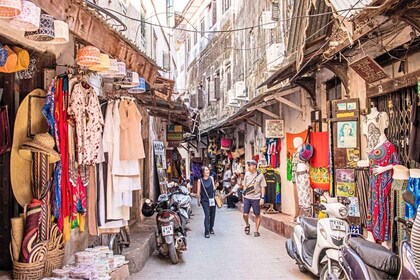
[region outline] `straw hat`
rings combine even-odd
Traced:
[[[23,144],[22,145],[18,153],[24,158],[31,161],[32,159],[32,152],[38,152],[47,154],[49,157],[49,162],[52,163],[56,162],[60,160],[60,154],[54,150],[55,142],[54,138],[48,133],[42,133],[34,136],[34,140]]]
[[[13,48],[12,46],[13,51],[17,54],[17,62],[15,68],[13,72],[15,72],[28,69],[30,61],[30,57],[28,51],[24,49],[14,46]]]
[[[23,143],[30,141],[31,139],[28,135],[28,123],[30,126],[32,131],[38,133],[48,131],[48,124],[42,113],[42,109],[45,103],[45,98],[46,94],[42,89],[37,89],[26,95],[18,109],[14,125],[13,140],[10,163],[10,170],[12,190],[17,201],[21,206],[31,202],[32,197],[31,176],[31,162],[23,158],[19,154],[19,150]],[[31,115],[29,119],[29,102],[30,100]],[[35,97],[45,97],[43,98],[30,98]]]
[[[7,73],[13,73],[15,70],[18,58],[17,59],[17,54],[9,47],[8,46],[4,46],[5,49],[7,50],[8,54],[6,61],[6,63],[2,66],[0,68],[0,72]]]

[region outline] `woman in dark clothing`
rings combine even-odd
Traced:
[[[200,207],[202,204],[205,216],[204,222],[205,234],[204,232],[206,238],[210,238],[210,234],[214,234],[213,228],[214,224],[216,211],[215,199],[215,185],[213,177],[210,176],[210,169],[206,166],[201,167],[202,178],[198,182],[197,191],[197,195],[198,201],[197,205]]]

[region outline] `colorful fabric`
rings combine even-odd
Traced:
[[[402,193],[407,187],[408,180],[394,179],[392,183],[391,196],[391,212],[390,217],[401,217],[405,216],[405,208],[406,204],[402,197]],[[391,232],[394,233],[394,229],[396,226],[396,240],[394,240],[393,244],[397,244],[397,246],[402,242],[404,238],[404,234],[405,230],[402,224],[398,222],[392,221],[391,226]]]
[[[304,172],[298,172],[296,178],[296,183],[298,194],[298,199],[299,207],[302,208],[310,208],[311,206],[311,201],[309,189],[310,187],[309,179],[309,175],[308,173],[303,171]]]
[[[406,219],[412,218],[410,219],[414,218],[417,211],[417,209],[420,204],[420,178],[414,178],[410,177],[408,181],[407,188],[407,190],[411,192],[414,195],[416,199],[414,207],[406,203],[406,213],[405,215]]]
[[[296,149],[293,142],[294,138],[299,137],[305,140],[307,136],[308,130],[305,130],[299,133],[286,133],[286,142],[287,156],[288,158],[292,158],[294,153],[296,152]]]
[[[370,167],[369,192],[368,200],[369,204],[367,222],[367,229],[372,232],[374,238],[378,241],[382,241],[389,240],[391,236],[390,231],[390,193],[392,182],[393,170],[386,171],[380,174],[376,175],[373,174],[373,168],[399,164],[398,156],[395,147],[389,141],[385,141],[382,145],[374,149],[368,154]]]
[[[38,228],[41,215],[41,209],[42,201],[37,199],[32,199],[30,204],[27,205],[27,209],[25,223],[24,233],[22,243],[22,248],[20,257],[18,261],[26,263],[29,262],[31,252],[34,245],[38,240]]]
[[[329,136],[328,132],[311,132],[310,137],[314,150],[314,154],[310,161],[310,176],[311,184],[312,188],[320,188],[325,191],[328,191],[330,186],[330,174],[328,169],[329,163]]]
[[[367,222],[368,213],[369,201],[368,197],[369,195],[369,168],[357,168],[355,171],[356,193],[357,196],[359,200],[360,219],[363,226],[366,226]]]
[[[289,158],[287,158],[287,179],[289,182],[292,181],[292,165],[293,167],[292,160]]]
[[[82,86],[82,82],[74,86],[70,99],[70,102],[68,110],[68,114],[71,115],[75,122],[77,141],[76,140],[77,160],[78,164],[84,164],[91,165],[95,163],[98,156],[99,145],[102,139],[102,134],[104,122],[100,107],[98,98],[94,90],[90,87],[87,89]]]

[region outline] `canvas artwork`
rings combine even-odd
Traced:
[[[344,122],[338,122],[337,125],[337,147],[340,148],[357,148],[357,121],[346,121]]]
[[[336,192],[337,196],[353,197],[355,194],[355,189],[354,170],[352,169],[337,169],[336,172]]]

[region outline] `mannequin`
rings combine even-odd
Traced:
[[[376,144],[373,148],[368,151],[368,156],[370,169],[369,178],[369,190],[368,213],[367,228],[373,234],[373,238],[380,244],[384,241],[390,240],[392,234],[390,226],[392,222],[390,215],[390,202],[391,198],[390,193],[392,183],[393,169],[394,165],[399,164],[397,153],[393,144],[388,141],[384,131],[388,124],[388,117],[385,112],[377,113],[374,121],[368,119],[367,122],[369,127],[369,131],[373,130]],[[376,137],[378,132],[380,135]]]
[[[420,237],[419,239],[420,231],[420,219],[416,217],[412,230],[411,243],[413,251],[414,259],[416,266],[417,271],[420,271]],[[410,169],[410,177],[409,182],[414,181],[412,182],[418,181],[416,182],[420,181],[420,169]],[[418,210],[417,208],[417,215],[419,215]],[[407,186],[407,190],[409,187],[411,186]]]
[[[295,215],[296,217],[298,213],[301,216],[311,216],[311,203],[310,192],[309,171],[308,164],[304,161],[300,159],[299,154],[302,148],[303,144],[303,139],[300,137],[295,137],[293,141],[296,151],[293,156],[293,166],[292,171],[293,177],[292,181],[296,184],[295,188],[295,205],[299,207],[296,210]]]
[[[371,112],[367,116],[362,116],[361,121],[361,131],[367,138],[367,142],[366,153],[367,155],[376,147],[386,141],[386,137],[384,133],[385,129],[389,126],[389,118],[387,112],[379,112],[372,102]],[[366,159],[367,160],[362,160],[357,163],[358,167],[368,167],[370,162]]]

